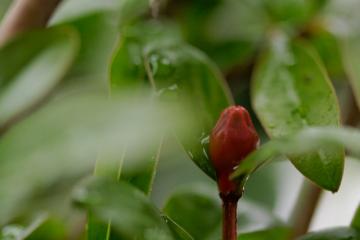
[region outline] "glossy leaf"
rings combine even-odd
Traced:
[[[254,77],[252,89],[252,96],[254,109],[262,124],[271,137],[280,137],[290,135],[308,126],[338,126],[340,114],[337,99],[333,88],[322,66],[313,52],[306,45],[298,43],[290,46],[281,45],[281,43],[269,51],[261,60]],[[336,148],[332,149],[319,149],[315,152],[304,155],[292,156],[288,156],[297,169],[305,176],[327,190],[336,191],[340,184],[343,170],[344,152],[341,148]]]
[[[360,131],[354,128],[319,127],[315,128],[307,128],[298,132],[299,133],[289,136],[280,138],[276,138],[268,142],[248,156],[238,167],[232,176],[234,178],[240,177],[241,178],[245,175],[247,175],[269,160],[281,155],[299,156],[323,149],[327,150],[332,149],[346,148],[351,155],[357,158],[360,158],[359,144],[360,140]]]
[[[128,85],[135,86],[149,84],[155,88],[160,99],[169,100],[184,101],[184,97],[188,97],[193,107],[193,116],[197,121],[197,125],[202,127],[193,134],[193,140],[188,144],[184,145],[186,150],[195,163],[206,173],[210,176],[214,178],[214,172],[208,158],[207,147],[208,136],[220,113],[228,104],[232,103],[228,90],[219,72],[209,59],[202,53],[195,49],[183,43],[171,28],[150,22],[145,24],[148,30],[144,31],[143,25],[133,27],[128,29],[128,33],[124,32],[123,38],[113,61],[111,73],[111,84],[114,89],[124,85],[128,82],[133,82]]]
[[[18,37],[7,44],[0,49],[0,127],[0,131],[4,131],[15,122],[21,119],[44,101],[49,95],[55,87],[65,75],[70,67],[76,55],[78,47],[78,39],[76,34],[70,29],[53,28],[37,32],[32,32]]]
[[[154,207],[146,196],[138,190],[125,182],[121,181],[120,182],[101,179],[91,179],[75,190],[73,196],[75,203],[79,206],[86,209],[95,214],[98,218],[104,222],[106,222],[111,218],[112,227],[118,236],[125,240],[140,239],[148,240],[163,239],[172,239],[171,234],[165,222],[162,218],[159,211]]]
[[[355,229],[343,227],[338,227],[340,228],[335,228],[316,232],[310,233],[303,236],[298,239],[300,240],[358,240],[360,237],[360,233],[355,230]]]
[[[165,204],[163,212],[181,226],[195,239],[215,240],[220,238],[221,234],[221,224],[222,211],[220,201],[216,194],[216,189],[209,188],[203,185],[190,186],[192,187],[176,190],[168,199]],[[245,200],[242,200],[238,210],[238,228],[242,231],[252,231],[265,228],[271,225],[277,225],[281,224],[277,219],[259,206]]]
[[[126,145],[132,154],[127,156],[135,169],[142,161],[141,156],[148,156],[150,151],[157,146],[153,140],[163,134],[169,133],[170,129],[180,127],[184,135],[191,126],[191,121],[186,120],[189,115],[178,108],[176,104],[167,107],[153,101],[152,102],[144,91],[140,96],[133,93],[131,98],[125,92],[123,97],[119,98],[114,95],[111,102],[107,96],[82,95],[76,96],[69,95],[50,104],[10,130],[0,141],[0,150],[2,154],[2,160],[0,164],[0,173],[2,177],[0,184],[0,205],[4,207],[0,208],[0,225],[9,220],[18,213],[35,203],[30,201],[35,191],[39,193],[48,191],[50,186],[62,180],[66,180],[68,185],[83,174],[90,172],[99,153],[106,154],[109,167],[114,165],[114,161],[118,162],[123,150],[119,146]],[[67,196],[62,191],[61,196]],[[145,127],[150,123],[152,127]]]

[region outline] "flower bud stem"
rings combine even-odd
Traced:
[[[221,200],[222,198],[223,210],[223,240],[236,240],[237,238],[237,204],[240,197],[240,196],[234,194],[224,195],[220,194]]]

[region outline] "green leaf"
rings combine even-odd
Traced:
[[[216,189],[201,185],[196,185],[175,191],[167,200],[163,209],[164,213],[185,229],[194,239],[213,240],[219,239],[221,234],[221,226],[222,212],[220,200],[216,195]],[[243,199],[239,204],[238,215],[238,228],[242,231],[248,231],[266,228],[270,225],[277,225],[282,224],[274,216],[270,214],[261,207]]]
[[[76,204],[81,207],[86,209],[95,214],[97,218],[105,222],[111,221],[113,229],[120,238],[125,240],[140,239],[148,240],[163,239],[172,239],[171,234],[159,212],[144,194],[135,188],[123,181],[118,182],[107,179],[91,179],[80,186],[74,191],[73,198]]]
[[[52,25],[70,26],[79,31],[81,42],[81,46],[79,55],[71,71],[67,76],[68,82],[71,83],[75,80],[80,81],[83,87],[84,82],[96,83],[101,84],[104,89],[107,88],[108,78],[108,71],[112,53],[118,38],[120,27],[124,27],[132,21],[138,18],[149,10],[149,0],[106,0],[102,1],[82,0],[67,0],[60,8],[51,22]]]
[[[353,218],[351,224],[352,227],[360,231],[360,205],[359,205]]]
[[[156,170],[161,152],[162,146],[162,137],[155,139],[154,138],[154,142],[160,143],[153,150],[149,151],[149,156],[145,157],[147,158],[142,157],[142,164],[135,169],[132,168],[130,163],[130,170],[127,169],[127,166],[130,161],[126,161],[126,153],[125,156],[125,160],[121,170],[120,178],[125,181],[136,187],[147,195],[151,195],[152,187],[156,172]],[[133,159],[128,159],[131,160]]]
[[[217,199],[205,190],[198,188],[192,189],[178,190],[169,197],[164,205],[163,212],[181,226],[195,239],[207,239],[212,232],[220,227],[222,213],[219,200]]]
[[[289,228],[285,227],[273,227],[271,228],[258,231],[240,234],[238,237],[238,240],[269,240],[267,239],[276,240],[288,240],[290,235],[291,231]]]
[[[61,182],[67,186],[72,184],[74,180],[90,172],[99,153],[106,156],[107,164],[111,166],[118,161],[123,151],[118,147],[126,145],[130,152],[127,156],[134,169],[141,165],[143,160],[141,156],[146,157],[157,145],[153,140],[165,134],[169,134],[171,129],[182,129],[183,134],[191,130],[191,120],[185,120],[190,116],[176,104],[164,105],[154,101],[149,97],[147,92],[137,94],[132,92],[131,97],[126,93],[120,98],[114,94],[110,102],[107,96],[89,94],[65,95],[33,114],[6,133],[0,141],[0,150],[2,154],[2,161],[0,161],[0,173],[2,177],[0,184],[0,225],[29,208],[33,209],[40,200],[46,199],[47,193],[53,196],[58,192],[59,198],[66,197],[67,190],[58,189]],[[151,121],[151,127],[143,127],[148,125]]]
[[[269,21],[264,10],[258,1],[246,0],[241,1],[225,0],[217,0],[213,1],[188,1],[180,4],[185,4],[185,10],[180,11],[178,18],[187,41],[191,44],[206,52],[220,67],[224,72],[232,69],[240,64],[245,64],[250,62],[255,53],[256,48],[258,44],[263,38],[267,28]]]
[[[314,15],[328,0],[321,0],[317,1],[305,0],[301,1],[295,0],[265,0],[264,3],[270,17],[274,20],[278,22],[284,23],[288,23],[297,26],[308,23]]]
[[[104,89],[107,82],[108,74],[108,67],[111,56],[111,54],[116,42],[118,33],[118,26],[116,23],[116,15],[112,15],[105,12],[96,12],[63,22],[57,23],[56,26],[64,26],[73,28],[77,30],[79,34],[81,43],[79,54],[76,59],[75,63],[66,77],[67,83],[75,83],[80,82],[83,87],[87,82],[93,83],[93,82],[102,84]]]
[[[358,108],[360,108],[360,72],[358,67],[360,63],[359,55],[358,54],[360,53],[360,49],[359,38],[355,37],[353,38],[348,38],[343,40],[342,45],[343,56],[344,60],[345,72],[346,72],[350,82],[351,86]]]
[[[354,128],[319,127],[313,127],[304,129],[293,135],[274,139],[265,144],[257,150],[252,153],[245,159],[241,163],[233,174],[231,178],[242,178],[255,170],[260,166],[269,160],[281,155],[293,155],[297,156],[307,154],[318,151],[318,149],[324,149],[326,150],[331,149],[346,148],[349,154],[357,158],[360,158],[359,144],[360,140],[360,131]]]
[[[357,240],[360,238],[360,234],[355,229],[344,227],[338,227],[340,228],[335,228],[316,232],[310,233],[303,236],[298,239],[300,240]]]
[[[78,39],[76,34],[71,29],[59,28],[54,28],[41,31],[28,33],[18,37],[7,44],[0,49],[0,131],[4,131],[15,122],[21,119],[28,114],[45,100],[69,69],[75,57],[78,47]]]
[[[0,21],[2,20],[12,2],[12,0],[4,0],[1,2],[0,13]]]
[[[51,21],[52,23],[67,22],[90,14],[97,13],[101,12],[107,15],[111,15],[116,16],[116,23],[121,23],[121,25],[125,25],[143,15],[149,11],[149,0],[104,0],[100,1],[84,0],[67,0],[62,4],[56,12]]]
[[[340,42],[335,35],[325,30],[321,29],[320,30],[312,32],[309,38],[309,42],[315,47],[325,66],[331,78],[335,80],[342,79],[344,76],[344,71],[343,58],[341,50],[341,46]]]
[[[2,231],[0,237],[1,240],[21,240],[28,239],[28,237],[32,234],[47,220],[47,216],[43,214],[35,218],[33,222],[27,227],[23,227],[19,225],[8,225],[2,228]]]
[[[297,43],[290,46],[275,45],[261,60],[258,66],[253,80],[252,91],[253,106],[256,113],[265,129],[271,137],[280,137],[290,135],[308,126],[338,126],[340,117],[339,108],[336,95],[323,67],[320,63],[315,54],[305,44]],[[340,148],[330,149],[319,149],[315,152],[304,155],[293,156],[289,156],[290,160],[301,173],[317,184],[325,189],[333,191],[337,191],[341,181],[343,171],[344,157],[344,151]],[[275,40],[281,44],[280,39]]]
[[[198,130],[194,132],[192,141],[188,144],[184,144],[186,150],[192,159],[205,173],[214,178],[215,174],[208,158],[208,136],[218,117],[221,111],[232,102],[230,95],[225,83],[218,70],[208,58],[202,53],[196,49],[185,44],[178,38],[173,29],[155,22],[152,22],[130,27],[124,33],[117,52],[114,58],[111,70],[111,84],[114,89],[121,87],[137,87],[146,84],[150,84],[155,88],[159,98],[169,101],[175,101],[185,102],[184,97],[188,97],[193,108],[191,113],[197,121],[195,125],[202,126]]]
[[[180,226],[170,218],[166,216],[163,216],[164,219],[167,224],[173,235],[175,240],[193,240],[193,237],[188,233]]]

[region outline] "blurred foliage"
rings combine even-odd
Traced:
[[[360,54],[359,1],[349,0],[124,0],[64,0],[52,18],[48,28],[23,34],[0,48],[0,208],[1,240],[19,239],[117,239],[162,240],[219,239],[221,234],[221,208],[214,181],[215,176],[208,153],[208,136],[221,111],[234,102],[249,107],[264,144],[239,165],[232,177],[250,177],[238,211],[239,239],[254,240],[267,239],[284,240],[289,238],[292,229],[272,213],[279,198],[276,184],[281,177],[274,167],[265,167],[254,173],[257,168],[273,159],[288,157],[300,172],[326,190],[337,191],[342,177],[344,157],[343,148],[348,149],[348,154],[359,158],[360,131],[355,128],[339,128],[341,114],[355,111],[348,102],[348,98],[340,98],[341,112],[336,94],[345,89],[345,95],[351,94],[346,88],[349,84],[360,107]],[[298,238],[304,240],[359,239],[359,210],[350,226],[311,233]],[[74,220],[78,211],[88,214],[88,230],[85,238],[85,220]],[[12,1],[2,0],[0,4],[0,20]],[[76,211],[70,207],[71,200],[78,207]],[[72,197],[70,193],[76,184]]]

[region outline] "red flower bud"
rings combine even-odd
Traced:
[[[212,131],[210,138],[210,154],[213,165],[216,171],[219,190],[221,195],[227,195],[231,194],[240,195],[239,190],[241,191],[237,183],[229,179],[229,177],[233,172],[235,167],[239,165],[244,158],[250,153],[256,149],[259,143],[259,138],[251,120],[249,113],[243,106],[231,106],[223,111],[215,127]]]

